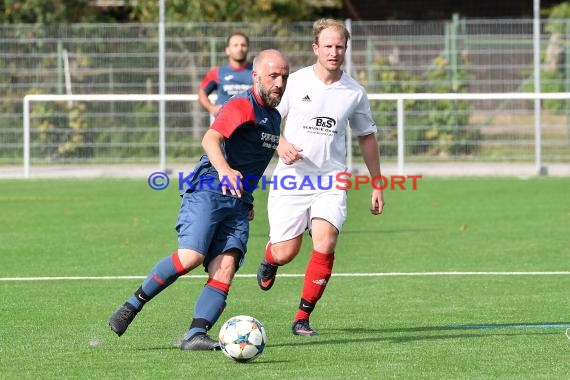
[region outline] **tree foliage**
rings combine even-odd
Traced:
[[[5,23],[23,23],[44,24],[65,23],[110,21],[115,18],[111,15],[107,15],[103,10],[98,7],[94,6],[94,1],[88,0],[76,0],[72,1],[56,0],[4,0],[0,5],[0,22]]]
[[[568,41],[570,33],[570,1],[566,1],[540,12],[543,16],[547,16],[548,20],[545,26],[545,31],[550,33],[547,47],[541,53],[542,62],[540,76],[540,86],[542,92],[563,92],[568,91],[568,85],[570,78],[567,77],[567,73]],[[568,112],[568,101],[564,100],[559,100],[550,99],[541,101],[544,108],[555,112],[564,111]],[[523,90],[530,92],[534,91],[534,80],[529,80],[523,85]],[[530,79],[534,79],[534,75],[530,75]]]
[[[216,0],[165,0],[165,18],[167,22],[275,22],[306,21],[322,16],[335,16],[342,9],[342,0],[327,1],[328,7],[319,6],[317,1],[309,0],[248,0],[238,1]],[[97,6],[95,0],[76,0],[72,1],[58,0],[4,0],[0,5],[0,23],[36,23],[41,24],[95,22],[119,22],[123,21],[140,22],[159,22],[159,0],[136,1],[125,0],[121,7],[105,7]]]
[[[321,13],[326,9],[314,5],[315,1],[307,0],[252,0],[238,1],[216,0],[169,0],[165,12],[166,20],[172,22],[207,21],[246,22],[250,21],[265,22],[280,22],[310,20]],[[137,1],[130,15],[130,19],[142,22],[156,22],[159,17],[159,1]],[[332,10],[341,8],[341,0],[335,0]]]

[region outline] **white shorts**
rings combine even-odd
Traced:
[[[332,189],[327,191],[314,193],[297,194],[289,192],[270,192],[268,200],[268,215],[270,227],[270,240],[272,244],[289,240],[303,234],[306,229],[311,229],[311,220],[314,218],[320,218],[327,221],[337,228],[339,233],[346,219],[347,211],[345,190]]]

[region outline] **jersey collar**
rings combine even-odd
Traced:
[[[251,87],[251,91],[255,99],[261,106],[266,107],[268,106],[264,103],[264,102],[258,95],[254,89],[254,87]]]

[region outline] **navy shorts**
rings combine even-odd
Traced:
[[[178,249],[190,249],[205,255],[204,264],[206,272],[210,262],[218,255],[231,249],[238,249],[241,253],[237,270],[242,264],[246,251],[246,247],[249,235],[249,228],[248,213],[250,206],[238,198],[209,191],[191,191],[183,194],[176,227],[178,234]]]

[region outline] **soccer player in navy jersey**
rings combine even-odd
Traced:
[[[222,105],[226,103],[231,96],[238,94],[250,88],[252,84],[252,65],[248,62],[249,42],[248,36],[240,32],[234,32],[227,37],[225,52],[228,57],[228,63],[211,68],[201,82],[198,94],[199,103],[214,117],[218,115]],[[215,103],[211,102],[208,96],[215,90],[217,94],[217,99]]]
[[[253,62],[253,87],[229,100],[204,136],[202,143],[205,152],[186,182],[176,227],[178,234],[178,249],[158,262],[137,290],[110,318],[109,325],[116,334],[121,336],[146,303],[175,281],[179,277],[203,264],[209,278],[195,302],[193,320],[180,346],[181,350],[219,350],[219,343],[206,334],[222,314],[234,275],[244,260],[249,233],[249,222],[253,217],[253,192],[275,152],[279,140],[281,116],[275,108],[279,103],[286,86],[289,73],[289,63],[279,51],[271,49],[260,52]]]

